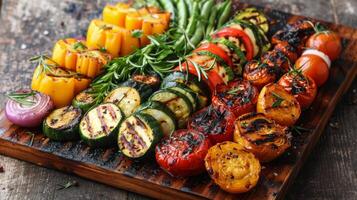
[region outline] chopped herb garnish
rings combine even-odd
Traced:
[[[105,53],[107,52],[107,49],[104,47],[100,47],[99,50],[100,52]]]
[[[79,186],[78,182],[76,181],[70,181],[65,184],[57,184],[61,187],[56,190],[59,190],[65,189],[75,186]]]
[[[275,100],[272,106],[273,108],[278,107],[279,107],[284,100],[281,96],[275,93],[272,93],[272,94],[275,99]]]
[[[73,44],[73,48],[76,50],[83,50],[87,49],[87,48],[83,43],[79,41],[80,42],[75,42],[77,43]]]
[[[143,34],[142,30],[133,30],[131,36],[132,34],[132,37],[136,38],[140,38],[144,35]]]
[[[246,122],[241,122],[241,126],[244,128],[247,128],[248,127],[248,123]]]
[[[239,93],[243,91],[243,88],[239,87],[234,87],[226,93],[233,95],[237,95],[238,93],[239,91]]]
[[[7,97],[16,102],[22,105],[27,106],[31,106],[35,104],[36,102],[32,99],[28,98],[34,96],[36,93],[33,91],[29,92],[31,93],[27,93],[13,92],[8,94]]]

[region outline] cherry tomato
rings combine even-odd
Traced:
[[[281,52],[289,59],[290,63],[295,63],[298,58],[298,56],[297,49],[294,47],[290,45],[286,42],[282,42],[275,45],[274,50],[277,51]]]
[[[336,33],[328,31],[323,31],[325,32],[319,32],[311,36],[308,40],[305,47],[318,50],[324,53],[333,61],[337,59],[341,53],[342,49],[341,39],[340,38]]]
[[[226,37],[233,37],[240,38],[243,42],[244,46],[246,50],[246,59],[249,61],[253,59],[254,55],[254,51],[253,44],[249,37],[244,31],[234,28],[226,27],[216,33],[212,36],[213,38]]]
[[[197,175],[205,171],[204,159],[211,145],[210,140],[201,133],[194,130],[177,130],[168,138],[163,139],[156,147],[156,160],[160,167],[169,173],[170,175],[183,177]]]
[[[272,67],[265,63],[260,63],[257,61],[250,61],[250,62],[246,64],[243,73],[243,77],[244,79],[249,81],[260,90],[264,86],[269,83],[275,82],[276,78],[276,68]]]
[[[304,75],[311,77],[315,82],[318,87],[319,87],[324,84],[327,80],[329,75],[329,68],[327,63],[320,57],[316,55],[303,55],[296,61],[295,66],[297,69],[301,69]]]
[[[203,109],[194,114],[189,120],[188,125],[188,129],[196,130],[204,134],[208,137],[213,144],[220,143],[226,141],[231,141],[233,138],[234,127],[234,123],[236,118],[234,114],[228,110],[222,107],[216,107],[211,105]]]
[[[276,69],[276,73],[280,75],[281,74],[285,73],[290,70],[291,66],[291,63],[288,57],[283,53],[281,51],[273,50],[274,51],[269,51],[264,54],[261,59],[261,62],[264,63],[268,64],[271,68]]]
[[[302,108],[305,109],[309,107],[315,99],[317,91],[317,87],[314,80],[308,76],[303,75],[298,71],[294,70],[282,76],[278,83],[281,86],[289,93],[293,95],[297,100]]]
[[[228,66],[233,67],[233,63],[232,60],[224,50],[215,44],[211,43],[203,43],[202,45],[195,50],[194,51],[194,52],[198,52],[207,51],[212,53],[221,58]]]
[[[212,100],[212,104],[215,106],[222,106],[227,109],[234,113],[236,117],[249,112],[253,112],[255,109],[255,104],[257,103],[258,95],[258,89],[254,86],[248,81],[242,80],[231,81],[228,85],[221,84],[216,87],[216,91]]]

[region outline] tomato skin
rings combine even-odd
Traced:
[[[155,150],[156,160],[160,167],[171,175],[183,177],[197,175],[205,171],[204,159],[211,145],[210,140],[201,133],[194,130],[178,130],[173,133],[169,138],[164,138],[157,146]]]
[[[305,76],[301,74],[298,74],[298,72],[289,72],[282,76],[278,83],[281,86],[289,93],[293,95],[296,98],[300,105],[302,109],[307,109],[311,105],[315,98],[317,93],[317,85],[316,85],[314,80],[308,76]]]
[[[289,59],[290,63],[295,63],[298,58],[298,56],[297,49],[290,45],[286,42],[282,42],[275,45],[274,49],[275,51],[279,51],[281,52]]]
[[[244,80],[248,80],[249,81],[256,87],[260,90],[262,88],[269,83],[275,82],[276,78],[276,69],[272,67],[267,64],[264,65],[266,66],[260,66],[265,63],[260,63],[256,61],[250,61],[250,62],[246,64],[244,68],[243,75]]]
[[[317,33],[311,36],[308,40],[305,47],[318,50],[324,53],[329,57],[331,61],[333,61],[337,59],[341,53],[342,49],[341,39],[340,38],[336,33],[332,32],[320,32],[322,33]]]
[[[233,137],[234,127],[234,123],[237,117],[233,113],[227,110],[222,107],[216,107],[211,105],[208,107],[204,108],[196,113],[190,117],[188,124],[188,129],[196,130],[202,133],[207,137],[208,137],[213,145],[219,143],[226,141],[232,141]]]
[[[254,86],[248,81],[244,80],[236,80],[231,82],[227,85],[221,84],[216,87],[216,91],[212,99],[212,104],[217,107],[221,106],[226,109],[230,110],[237,117],[247,113],[255,111],[255,105],[258,100],[258,89]],[[234,88],[242,88],[238,91],[234,92],[234,94],[231,93]]]
[[[208,51],[218,56],[223,59],[228,66],[233,67],[233,62],[232,60],[224,50],[215,44],[211,43],[204,43],[195,50],[192,52]]]
[[[237,37],[242,39],[244,46],[246,49],[246,59],[249,61],[253,59],[254,55],[254,51],[253,44],[249,37],[244,31],[234,28],[226,27],[216,33],[212,36],[213,38],[226,37]]]
[[[329,68],[325,61],[320,57],[316,55],[312,55],[311,54],[307,55],[302,56],[296,61],[295,66],[297,69],[301,69],[304,75],[307,76],[311,77],[315,82],[318,87],[322,86],[327,80],[329,75]]]

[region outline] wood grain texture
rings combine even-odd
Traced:
[[[1,21],[4,27],[11,27],[11,31],[0,29],[0,49],[2,53],[0,54],[1,92],[22,87],[28,83],[32,68],[25,60],[33,54],[46,49],[50,50],[55,38],[64,37],[65,33],[78,34],[82,33],[76,27],[86,27],[86,17],[96,15],[92,9],[101,8],[103,1],[92,2],[84,5],[83,1],[64,1],[58,5],[57,1],[28,1],[4,1],[1,16]],[[355,105],[345,105],[344,101],[338,108],[335,120],[340,122],[340,129],[334,129],[328,128],[318,147],[314,152],[312,161],[308,163],[306,171],[296,183],[297,187],[289,192],[288,197],[294,199],[353,199],[356,195],[356,170],[352,167],[356,165],[356,160],[351,160],[357,157],[352,148],[356,146],[353,142],[353,134],[356,127],[352,122],[356,117]],[[5,184],[0,183],[0,198],[9,199],[93,199],[102,198],[106,199],[139,198],[145,198],[134,194],[97,184],[75,177],[68,176],[57,172],[37,167],[5,157],[0,157],[0,164],[5,166],[5,173],[0,175],[1,180],[5,175]],[[356,14],[344,15],[347,11],[341,6],[350,1],[340,1],[341,7],[333,9],[333,4],[325,1],[256,1],[254,2],[268,4],[272,7],[297,14],[302,14],[330,21],[336,20],[340,23],[356,24]],[[56,184],[66,182],[73,179],[80,181],[80,188],[71,188],[67,190],[57,191]],[[83,14],[68,11],[72,9],[79,9],[70,6],[72,2],[84,9]],[[64,30],[56,30],[62,23],[66,21]],[[24,43],[26,49],[20,50]],[[40,37],[41,41],[33,40]],[[47,29],[50,34],[44,34]],[[36,10],[40,5],[42,9]],[[49,20],[51,24],[45,24]],[[312,175],[316,179],[311,179]],[[38,2],[42,3],[33,5]],[[351,4],[353,8],[353,0]]]

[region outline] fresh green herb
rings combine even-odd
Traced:
[[[82,51],[83,50],[87,49],[87,47],[81,42],[79,41],[74,44],[73,45],[73,49]]]
[[[29,59],[30,62],[35,62],[39,63],[37,64],[40,68],[41,69],[37,71],[35,75],[35,77],[38,77],[41,73],[45,72],[46,73],[51,72],[49,73],[55,74],[53,68],[58,66],[51,58],[46,55],[38,55],[40,56],[36,56]],[[55,64],[51,64],[47,61],[50,61],[54,63]]]
[[[244,128],[247,128],[248,127],[248,123],[246,122],[241,122],[241,126]]]
[[[107,52],[107,49],[104,47],[100,47],[99,50],[100,52],[105,53]]]
[[[31,137],[29,144],[29,146],[32,146],[34,141],[35,134],[29,131],[25,132],[27,134]]]
[[[70,181],[64,184],[57,184],[61,187],[56,190],[58,190],[67,189],[71,187],[76,186],[76,187],[79,186],[78,182],[76,181]]]
[[[238,87],[234,87],[227,92],[227,93],[232,95],[236,95],[239,93],[237,92],[241,92],[244,90],[242,88]]]
[[[35,104],[36,103],[33,99],[29,98],[35,96],[36,93],[33,91],[32,91],[28,93],[12,92],[7,95],[7,97],[16,102],[20,104],[21,105],[27,106],[31,106]]]
[[[273,92],[272,94],[275,99],[275,100],[272,106],[274,108],[279,107],[284,100],[281,96]]]
[[[131,37],[137,38],[141,38],[143,35],[143,31],[141,30],[133,30],[131,35],[133,36]]]

